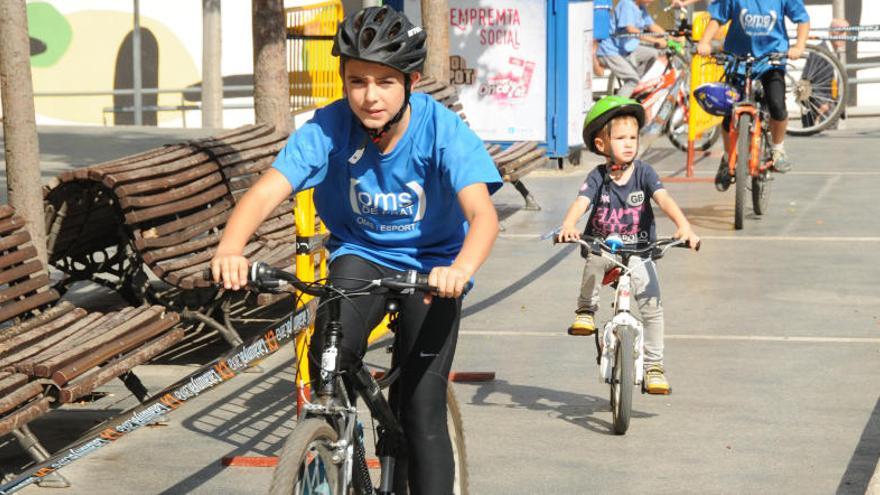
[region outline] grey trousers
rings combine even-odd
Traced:
[[[641,258],[633,257],[630,261],[630,266],[639,265],[632,270],[631,280],[633,293],[644,326],[645,338],[645,364],[662,364],[664,347],[664,319],[659,280],[655,264],[652,260],[642,264]],[[585,263],[577,308],[577,313],[586,312],[596,314],[599,304],[599,292],[604,274],[615,265],[609,260],[599,256],[589,255]]]
[[[652,61],[656,59],[659,55],[659,51],[654,48],[642,45],[639,45],[635,50],[625,57],[618,55],[599,57],[599,60],[618,77],[623,86],[617,91],[617,95],[626,97],[630,97],[638,84],[641,78],[647,71]]]

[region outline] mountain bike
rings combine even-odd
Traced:
[[[756,65],[765,61],[772,67],[780,67],[784,65],[785,53],[772,52],[759,57],[750,54],[742,55],[721,51],[712,55],[725,66],[725,80],[743,89],[739,101],[735,103],[731,112],[729,132],[729,171],[735,186],[735,201],[734,226],[736,230],[742,230],[744,223],[747,189],[751,189],[752,208],[757,216],[767,213],[772,181],[772,161],[770,144],[769,111],[763,103],[763,90],[760,81],[752,81],[753,70]]]
[[[263,290],[279,290],[289,284],[301,292],[320,298],[327,307],[328,320],[324,329],[324,345],[319,354],[321,378],[315,401],[304,404],[295,427],[285,443],[274,472],[270,491],[271,495],[290,494],[407,494],[405,469],[395,475],[395,470],[405,466],[405,434],[397,413],[381,391],[396,381],[401,369],[398,357],[393,351],[391,369],[384,373],[375,373],[365,363],[356,373],[346,373],[340,369],[339,346],[343,329],[339,320],[341,299],[384,293],[387,297],[386,310],[395,313],[399,304],[395,296],[431,291],[426,276],[410,271],[403,275],[364,281],[364,286],[352,291],[336,287],[331,284],[306,284],[290,273],[257,261],[252,266],[250,272],[251,283]],[[447,420],[455,465],[455,494],[467,494],[466,455],[460,413],[452,389],[447,388]],[[371,454],[377,456],[381,470],[376,488],[370,472]],[[347,390],[354,390],[365,404],[367,410],[359,410]],[[392,317],[391,330],[397,330]]]
[[[671,247],[689,248],[685,241],[672,238],[659,239],[650,243],[625,245],[617,234],[612,234],[605,238],[584,236],[576,241],[593,255],[600,256],[613,262],[615,267],[604,276],[603,284],[614,286],[615,293],[612,305],[613,317],[595,335],[600,382],[610,385],[610,398],[613,432],[618,435],[624,435],[629,427],[632,408],[632,391],[635,386],[640,386],[645,394],[644,371],[644,327],[641,321],[632,314],[632,290],[631,275],[633,270],[646,262],[660,260]],[[558,235],[553,235],[554,244],[558,242]]]
[[[692,26],[687,17],[687,9],[679,9],[679,24],[675,29],[667,31],[665,35],[648,33],[657,36],[665,36],[668,45],[663,51],[666,61],[661,73],[653,76],[654,71],[650,69],[633,91],[631,97],[643,105],[646,112],[646,123],[641,133],[646,139],[644,148],[649,147],[657,137],[664,134],[675,147],[682,151],[688,151],[690,109],[689,111],[691,48]],[[710,149],[721,136],[720,126],[713,126],[702,134],[695,142],[695,149],[702,151]],[[622,84],[618,77],[612,72],[608,77],[608,94],[616,94]],[[675,38],[685,38],[685,44],[678,43]],[[625,37],[629,35],[617,35]]]

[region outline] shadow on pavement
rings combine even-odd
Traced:
[[[597,417],[596,413],[601,413],[610,418],[610,400],[590,395],[559,391],[541,387],[514,384],[502,379],[479,384],[469,404],[477,406],[490,407],[523,408],[534,411],[546,411],[552,413],[554,417],[593,432],[604,434],[613,435],[611,422]],[[509,396],[510,404],[488,402],[489,397],[495,394]],[[656,415],[633,410],[631,418],[648,418]]]
[[[840,495],[860,495],[865,494],[880,457],[880,399],[879,397],[863,431],[845,472],[839,483],[836,493]]]

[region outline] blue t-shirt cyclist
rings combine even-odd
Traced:
[[[740,55],[751,54],[757,58],[770,53],[786,53],[789,59],[795,60],[801,57],[805,49],[810,26],[810,19],[802,0],[715,0],[708,5],[711,20],[698,46],[698,54],[708,56],[711,52],[711,43],[721,26],[729,21],[730,25],[724,46],[726,51]],[[791,166],[784,148],[784,140],[788,117],[785,102],[785,68],[766,65],[756,67],[755,77],[760,79],[764,89],[765,101],[771,116],[770,126],[773,167],[777,172],[784,173],[790,170]],[[727,150],[715,178],[716,187],[721,191],[727,190],[731,182],[727,160],[728,154]],[[786,17],[797,24],[797,40],[794,47],[790,47],[785,22]],[[728,149],[731,145],[727,135],[729,124],[729,115],[722,128]]]
[[[334,39],[333,54],[339,56],[345,98],[317,111],[314,118],[294,133],[269,170],[244,194],[231,215],[211,265],[215,281],[223,281],[226,289],[237,289],[246,284],[248,261],[242,256],[246,243],[266,217],[291,193],[314,187],[317,211],[330,230],[328,246],[331,252],[330,279],[336,287],[362,288],[364,279],[374,279],[410,269],[427,272],[436,297],[415,295],[402,298],[399,305],[398,356],[404,356],[395,396],[408,442],[408,467],[410,492],[448,494],[453,492],[453,455],[446,424],[446,383],[457,340],[463,288],[487,257],[499,230],[498,219],[489,195],[501,186],[501,178],[479,138],[456,115],[428,96],[410,94],[426,56],[426,34],[391,7],[369,7],[344,18]],[[365,352],[368,333],[385,315],[384,295],[343,300],[340,319],[344,328],[340,348],[342,370],[357,369]],[[321,349],[322,332],[316,332],[311,348]],[[316,328],[322,329],[327,316],[319,311]]]

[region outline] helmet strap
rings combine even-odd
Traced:
[[[376,144],[402,119],[405,114],[406,109],[409,107],[409,102],[411,94],[411,83],[410,74],[405,73],[404,76],[405,96],[404,101],[399,111],[380,129],[374,129],[364,126],[361,121],[361,126],[363,127],[373,143]]]

